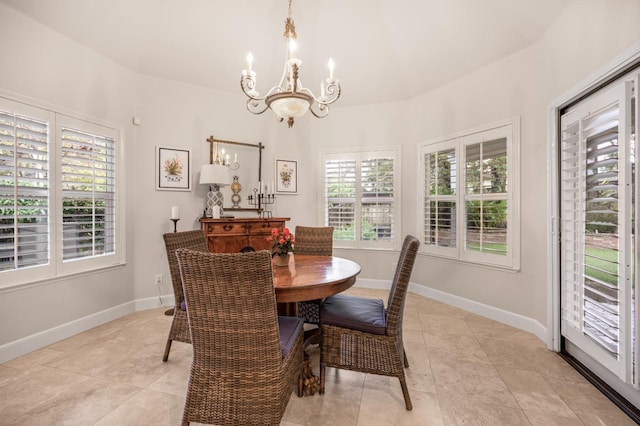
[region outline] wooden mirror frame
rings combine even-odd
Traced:
[[[235,145],[251,147],[258,149],[258,181],[262,180],[261,176],[262,168],[262,150],[264,149],[264,145],[260,142],[256,144],[216,139],[215,139],[212,134],[211,136],[205,140],[210,144],[210,163],[208,164],[213,164],[214,148],[214,143],[231,145]],[[229,212],[234,211],[254,211],[260,214],[263,209],[259,208],[224,207],[225,211]]]

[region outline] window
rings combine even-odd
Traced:
[[[122,259],[117,238],[119,211],[116,180],[119,130],[5,99],[0,98],[0,270],[3,286],[50,278],[70,273],[80,272],[121,263]]]
[[[399,227],[399,201],[398,148],[372,151],[357,151],[334,153],[323,153],[322,158],[323,181],[322,188],[323,221],[325,225],[334,227],[334,246],[345,248],[396,248],[398,243],[397,234]]]
[[[512,120],[449,138],[428,143],[420,146],[420,160],[422,191],[422,215],[420,224],[422,239],[421,252],[471,262],[513,269],[519,269],[518,230],[519,226],[517,188],[519,121]]]

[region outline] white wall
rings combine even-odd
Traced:
[[[20,98],[37,100],[39,106],[54,106],[58,109],[104,120],[122,126],[125,130],[125,156],[131,153],[129,148],[136,143],[129,124],[135,102],[135,75],[119,65],[29,19],[0,5],[0,48],[5,58],[15,58],[11,60],[4,60],[0,69],[0,94],[17,93]],[[132,269],[130,265],[107,271],[81,275],[4,290],[0,290],[0,347],[4,344],[72,321],[132,301],[134,296],[130,278]],[[126,200],[129,205],[135,205],[130,198]],[[131,233],[127,239],[129,244],[133,239]],[[126,216],[131,219],[131,209]]]
[[[173,230],[169,218],[171,205],[181,206],[180,230],[195,229],[204,205],[205,189],[197,184],[200,165],[208,161],[207,136],[266,145],[262,170],[266,180],[272,180],[274,158],[298,160],[299,169],[298,195],[279,195],[274,215],[292,217],[289,225],[318,224],[317,193],[318,154],[323,148],[340,147],[398,145],[402,146],[402,234],[417,232],[417,145],[424,141],[518,115],[522,118],[521,150],[522,270],[516,274],[420,256],[412,279],[415,283],[546,323],[546,115],[548,103],[640,38],[640,25],[632,20],[640,15],[640,3],[635,0],[582,0],[573,2],[538,44],[437,90],[400,103],[347,108],[335,107],[327,118],[321,120],[306,116],[289,129],[269,112],[255,117],[246,111],[241,93],[228,94],[133,73],[36,23],[0,6],[0,50],[19,59],[0,66],[0,89],[36,99],[113,122],[124,126],[127,182],[127,267],[0,292],[0,345],[128,302],[155,297],[159,294],[152,277],[159,272],[165,276],[164,294],[172,293],[161,234]],[[190,148],[193,154],[193,192],[154,191],[155,145]],[[362,263],[362,278],[391,279],[391,263],[397,259],[397,252],[340,250],[336,253]],[[346,91],[350,85],[367,84],[374,90],[378,82],[343,81]],[[143,124],[135,127],[130,124],[133,116],[139,117]]]

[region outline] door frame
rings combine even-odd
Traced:
[[[634,68],[640,65],[640,41],[618,55],[613,59],[565,93],[557,98],[549,105],[547,113],[548,120],[547,133],[547,175],[548,179],[547,196],[547,264],[552,266],[547,269],[547,347],[556,352],[561,352],[561,337],[560,333],[561,309],[558,256],[559,252],[558,225],[559,210],[558,195],[558,134],[560,127],[560,111],[567,106],[597,91],[614,80],[624,75]]]
[[[548,179],[547,198],[547,263],[551,266],[547,268],[547,346],[552,351],[563,353],[564,345],[561,333],[561,307],[558,221],[559,217],[559,198],[558,183],[559,161],[558,149],[560,124],[560,112],[566,107],[598,91],[607,85],[631,72],[640,70],[640,41],[618,55],[612,60],[554,101],[548,107],[547,175]],[[636,387],[626,379],[623,381],[582,351],[578,351],[577,356],[563,355],[563,357],[594,385],[630,416],[640,422],[640,393]],[[639,253],[635,253],[636,264],[640,264]],[[636,110],[636,121],[640,113]],[[566,345],[572,345],[569,340]],[[640,178],[637,174],[636,179]]]

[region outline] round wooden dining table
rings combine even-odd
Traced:
[[[360,265],[350,260],[334,256],[298,255],[293,254],[287,266],[276,266],[274,259],[273,270],[275,292],[279,315],[297,316],[297,302],[310,300],[323,299],[348,289],[355,283],[356,277],[361,271]],[[297,393],[299,397],[306,395],[313,395],[319,387],[319,377],[312,372],[309,354],[305,351],[303,372],[299,379]],[[319,335],[319,328],[309,334],[305,333],[305,345],[309,343],[318,343],[316,339]]]
[[[274,261],[273,271],[276,299],[278,303],[288,303],[319,299],[325,298],[343,291],[352,286],[361,270],[360,265],[350,260],[334,256],[300,255],[293,254],[290,258],[288,266],[276,266]]]

